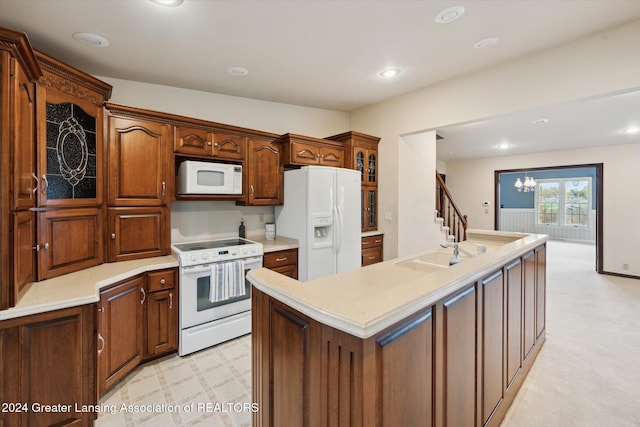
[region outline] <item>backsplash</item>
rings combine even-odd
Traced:
[[[274,222],[274,210],[273,206],[258,207],[252,206],[248,207],[238,206],[232,201],[174,201],[171,205],[171,244],[182,242],[195,241],[238,236],[238,228],[243,218],[247,236],[264,233],[264,223]]]

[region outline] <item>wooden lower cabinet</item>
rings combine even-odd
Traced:
[[[252,296],[252,362],[253,400],[261,409],[254,414],[253,425],[257,427],[288,425],[313,426],[499,426],[545,340],[544,328],[535,338],[532,347],[525,357],[522,337],[528,336],[524,329],[532,327],[525,314],[532,304],[534,320],[542,317],[544,300],[545,251],[542,245],[532,253],[517,257],[481,280],[475,281],[369,338],[361,339],[321,323],[254,288]],[[533,303],[527,300],[530,262],[534,272]]]
[[[272,270],[290,277],[296,279],[298,278],[298,249],[288,249],[284,250],[265,253],[263,259],[263,266]]]
[[[362,237],[361,242],[361,255],[362,259],[361,263],[362,267],[383,261],[383,235],[374,235],[372,236]]]
[[[9,411],[0,410],[0,426],[89,426],[93,425],[94,413],[81,410],[83,406],[96,405],[95,380],[95,303],[0,322],[0,402],[21,404]],[[54,405],[48,411],[45,405]]]
[[[116,384],[142,362],[176,351],[178,347],[178,303],[177,268],[171,268],[141,274],[111,286],[101,291],[100,301],[98,305],[98,351],[98,393],[102,394]]]
[[[143,336],[142,325],[143,305],[145,301],[144,276],[140,275],[109,288],[101,292],[98,313],[98,391],[101,393],[114,385],[135,368],[141,361],[143,354]]]

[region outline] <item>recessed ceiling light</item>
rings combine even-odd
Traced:
[[[184,1],[185,0],[149,0],[156,4],[167,7],[176,7],[181,5]]]
[[[537,119],[532,121],[532,124],[543,124],[549,122],[549,119],[543,118],[539,119]]]
[[[465,11],[464,7],[460,6],[454,6],[441,10],[434,18],[434,22],[441,24],[446,24],[454,21],[458,19],[463,15]]]
[[[397,68],[389,68],[380,72],[380,76],[384,78],[391,78],[397,76],[399,73],[400,75],[401,70]]]
[[[640,132],[640,128],[634,127],[630,128],[629,128],[622,130],[623,133],[630,134],[634,134]]]
[[[249,73],[248,69],[241,67],[232,67],[228,69],[228,73],[234,76],[245,76]]]
[[[510,144],[506,142],[503,142],[499,144],[498,143],[497,148],[504,150],[504,149],[508,149],[510,146]]]
[[[110,45],[109,41],[105,38],[101,36],[92,33],[82,32],[77,32],[71,35],[76,40],[83,44],[94,47],[106,47]]]
[[[493,46],[494,45],[498,42],[498,38],[493,37],[491,38],[487,38],[479,41],[472,46],[477,49],[481,49]]]

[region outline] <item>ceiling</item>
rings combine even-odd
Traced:
[[[282,103],[341,111],[349,111],[434,84],[450,78],[556,46],[640,18],[640,1],[616,0],[419,1],[349,0],[261,0],[251,1],[185,0],[181,6],[169,8],[144,0],[0,0],[0,25],[27,33],[34,47],[94,75],[145,82]],[[444,139],[438,146],[438,155],[447,160],[460,159],[466,150],[476,156],[495,156],[496,137],[513,141],[512,154],[528,144],[521,122],[544,117],[551,119],[545,129],[550,129],[567,116],[573,124],[586,122],[573,113],[578,104],[534,112],[484,122],[439,130]],[[589,138],[597,132],[579,136],[575,127],[564,129],[552,139],[545,139],[545,144],[596,143]],[[93,47],[82,44],[71,38],[74,32],[92,32],[108,39],[109,47]],[[433,19],[441,10],[452,6],[463,6],[465,11],[461,18],[447,24],[437,24]],[[639,112],[637,96],[628,96],[618,109]],[[393,79],[380,78],[379,71],[390,67],[401,68],[401,73]],[[484,49],[473,49],[475,42],[497,36],[498,44]],[[249,73],[244,76],[231,75],[227,70],[232,67],[245,67]],[[537,138],[534,147],[543,147]],[[596,104],[610,109],[611,105]]]

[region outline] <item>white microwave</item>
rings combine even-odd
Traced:
[[[185,194],[238,195],[242,194],[242,166],[240,165],[209,162],[191,161],[184,161],[179,165],[178,178],[178,194]]]

